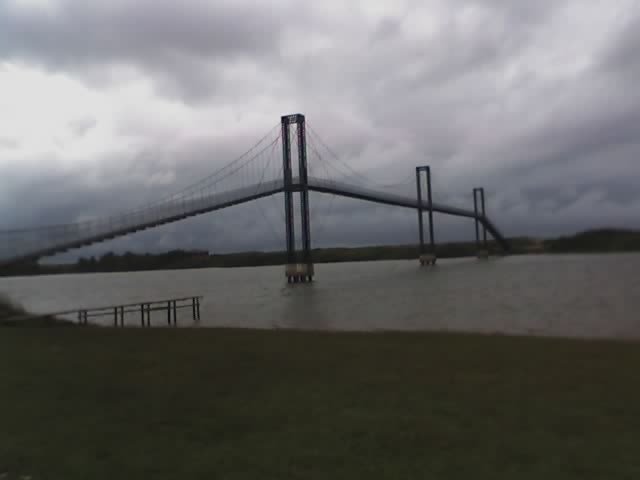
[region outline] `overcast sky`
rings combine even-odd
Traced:
[[[470,207],[472,187],[482,185],[487,189],[489,214],[506,235],[550,236],[598,226],[640,226],[640,3],[636,0],[325,0],[319,1],[179,0],[0,0],[0,229],[76,221],[131,208],[187,186],[246,150],[285,114],[301,112],[342,160],[377,183],[390,183],[405,180],[417,163],[433,166],[435,199]],[[282,198],[275,197],[107,243],[90,252],[114,249],[157,250],[198,247],[218,251],[283,247]],[[333,200],[312,194],[314,245],[367,244],[413,242],[417,237],[415,213],[348,200]],[[471,221],[437,217],[436,233],[440,240],[471,239],[473,230]]]

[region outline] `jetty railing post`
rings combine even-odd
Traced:
[[[120,318],[121,326],[124,327],[124,308],[122,305],[120,308]]]
[[[145,326],[144,309],[144,303],[141,303],[140,307],[141,317],[141,325],[143,329]]]
[[[194,297],[192,297],[192,318],[195,322],[196,318],[196,298]]]
[[[196,306],[197,320],[200,320],[200,299],[198,296],[196,299]]]
[[[78,324],[81,325],[88,325],[88,315],[86,310],[80,310],[77,312],[78,320]]]
[[[146,305],[147,315],[147,326],[150,327],[151,327],[151,323],[150,312],[151,307],[150,304],[148,304]]]
[[[171,324],[171,303],[169,300],[167,303],[167,320],[169,327]]]
[[[118,325],[118,308],[116,307],[114,307],[114,325],[117,329]]]
[[[177,308],[176,303],[177,303],[174,299],[173,304],[173,325],[176,326],[177,326]]]

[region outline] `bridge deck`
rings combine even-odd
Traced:
[[[274,180],[211,195],[163,203],[131,213],[98,220],[73,224],[0,232],[0,267],[55,254],[105,241],[187,218],[244,203],[283,192],[284,188],[282,180]],[[344,183],[309,177],[308,182],[308,190],[405,208],[430,210],[450,215],[472,218],[477,217],[473,211],[437,203],[431,205],[427,202],[418,203],[416,198],[378,191]],[[510,246],[495,226],[485,217],[479,215],[478,220],[483,224],[505,251]],[[294,188],[300,188],[299,179],[293,178]]]

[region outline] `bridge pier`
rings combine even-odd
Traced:
[[[308,173],[307,164],[305,116],[300,114],[281,116],[283,159],[286,236],[287,260],[285,267],[285,273],[288,283],[304,283],[313,281],[314,271],[311,250]],[[291,127],[294,123],[297,127],[298,176],[299,182],[294,185],[293,180],[293,175],[291,145]],[[294,194],[297,190],[300,195],[301,252],[298,252],[296,247]]]
[[[416,169],[416,181],[418,209],[419,241],[419,261],[421,266],[435,265],[437,260],[434,239],[433,211],[432,206],[432,190],[430,166],[418,166]],[[422,187],[421,183],[422,172],[426,173],[427,198],[429,207],[428,210],[429,236],[429,248],[427,249],[424,239],[424,228],[423,215],[424,211],[422,207],[423,202],[422,193]]]
[[[288,280],[288,283],[304,283],[313,281],[314,269],[313,265],[301,264],[287,264],[285,267],[285,274]]]
[[[483,221],[482,228],[482,243],[480,236],[480,217],[486,218],[485,199],[485,192],[483,187],[473,188],[475,223],[475,234],[477,258],[482,259],[487,259],[490,257],[487,240],[487,231]],[[479,213],[479,206],[481,211]]]

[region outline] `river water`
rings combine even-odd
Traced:
[[[283,267],[189,270],[8,278],[0,278],[0,291],[33,312],[47,312],[141,301],[160,300],[173,297],[203,295],[201,326],[375,331],[380,330],[443,330],[582,337],[640,338],[640,254],[612,254],[608,255],[516,256],[481,261],[474,259],[440,260],[436,268],[420,268],[415,261],[389,261],[316,265],[316,282],[310,285],[286,285]],[[179,325],[193,326],[190,310],[183,310],[179,316]],[[165,325],[166,315],[156,311],[151,320],[158,325]],[[138,325],[139,318],[126,319],[132,325]],[[109,325],[113,319],[105,318],[103,322]]]

